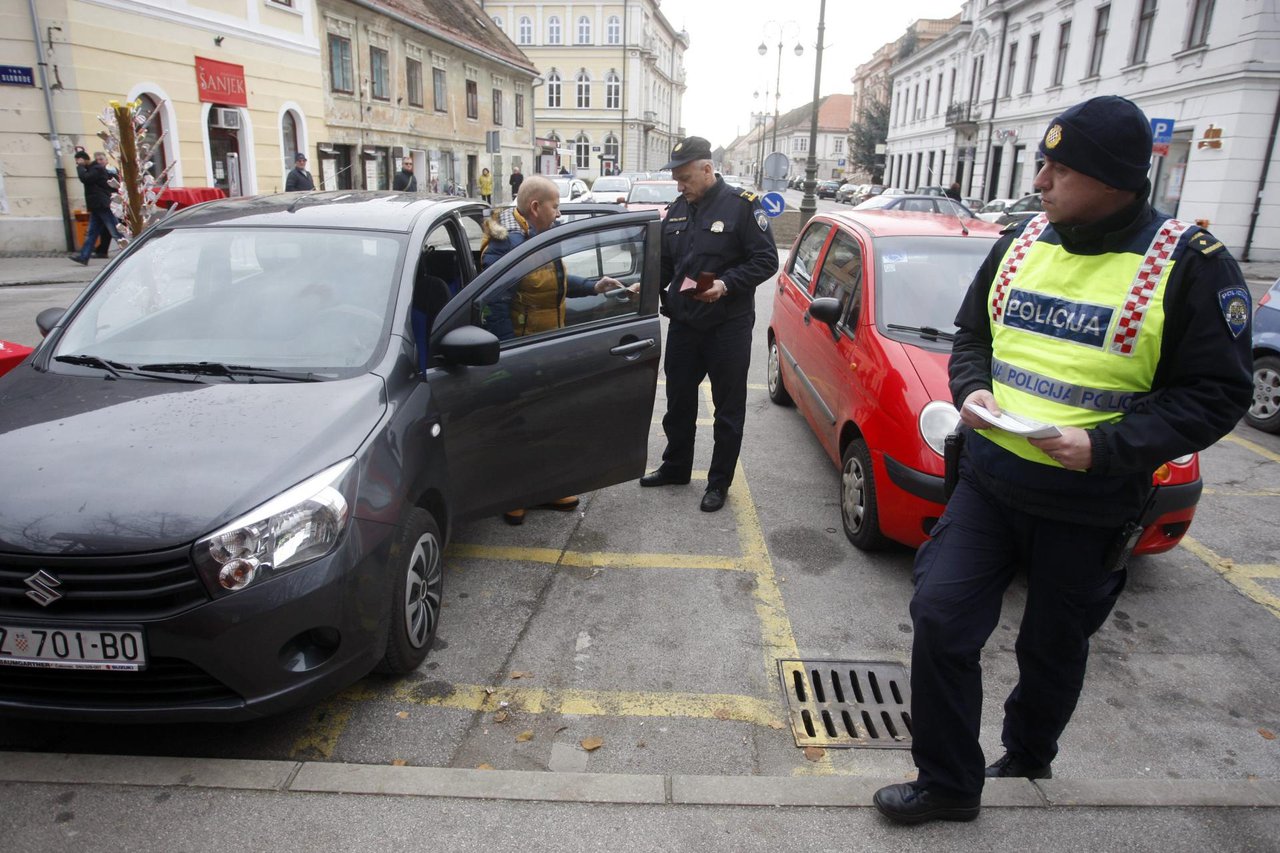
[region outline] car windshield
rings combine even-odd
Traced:
[[[979,211],[984,213],[1001,212],[1005,209],[1007,202],[1003,200],[994,200],[989,202]]]
[[[571,180],[567,178],[562,178],[556,177],[551,179],[556,185],[561,199],[569,199],[571,192]]]
[[[592,187],[593,192],[612,191],[626,192],[631,184],[625,178],[613,177],[601,177],[596,180]]]
[[[1037,194],[1024,197],[1006,208],[1006,213],[1031,212],[1037,212],[1042,210],[1041,196]]]
[[[865,210],[886,208],[894,202],[894,197],[883,195],[876,195],[868,198],[858,204],[853,208],[856,210]]]
[[[994,242],[994,237],[974,236],[966,237],[887,237],[876,240],[877,265],[876,291],[878,321],[882,329],[891,325],[920,329],[933,329],[950,334],[956,331],[954,319],[964,295]]]
[[[627,199],[628,203],[668,204],[676,199],[679,191],[675,182],[671,183],[661,183],[639,184],[633,186]]]
[[[120,260],[71,318],[53,356],[91,356],[129,366],[213,363],[220,365],[317,374],[317,378],[338,378],[366,371],[387,337],[406,238],[391,233],[280,228],[177,228],[157,233]]]

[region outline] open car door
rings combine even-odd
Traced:
[[[520,245],[474,279],[437,317],[430,335],[431,358],[426,374],[433,413],[441,425],[455,514],[460,519],[524,507],[637,478],[644,473],[660,359],[659,290],[660,230],[657,215],[646,212],[590,217],[558,227]],[[526,300],[521,288],[553,274],[565,289],[563,319],[531,325],[517,316]],[[488,340],[487,332],[499,338],[497,363],[465,365],[445,358],[454,331]],[[639,292],[577,295],[603,276],[639,286]]]

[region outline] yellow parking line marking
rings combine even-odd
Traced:
[[[354,701],[385,699],[406,704],[440,707],[473,712],[493,712],[504,709],[511,713],[554,714],[611,717],[676,717],[740,721],[761,726],[782,722],[774,704],[751,696],[732,694],[703,694],[679,692],[606,691],[574,689],[561,690],[530,687],[487,687],[479,685],[449,685],[424,694],[418,682],[400,681],[388,692],[362,682],[339,694],[343,700]]]
[[[509,546],[491,546],[471,544],[451,544],[445,553],[448,558],[541,563],[574,567],[696,569],[752,571],[740,558],[685,554],[562,551],[556,549]]]
[[[327,759],[331,758],[352,714],[352,710],[348,703],[341,701],[341,695],[322,703],[315,708],[310,719],[294,743],[290,751],[290,759]]]
[[[1232,434],[1228,434],[1221,439],[1249,450],[1273,462],[1280,462],[1280,455],[1264,447],[1246,439],[1238,437]]]
[[[1183,536],[1180,545],[1192,553],[1208,566],[1218,572],[1229,582],[1238,588],[1244,595],[1268,609],[1275,616],[1280,619],[1280,596],[1275,595],[1256,582],[1256,578],[1269,579],[1280,577],[1280,566],[1252,565],[1238,566],[1231,560],[1220,556],[1211,549],[1188,536]]]

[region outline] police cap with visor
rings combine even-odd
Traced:
[[[672,149],[670,162],[661,167],[663,171],[670,170],[690,162],[712,159],[711,146],[708,140],[695,136],[690,136],[678,141]]]

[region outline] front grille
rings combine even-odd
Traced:
[[[192,663],[176,659],[156,658],[149,662],[147,669],[139,672],[117,672],[47,669],[0,666],[0,702],[34,703],[46,706],[97,709],[124,708],[134,709],[178,705],[242,703],[242,697]]]
[[[165,618],[210,600],[189,559],[189,548],[183,547],[166,551],[141,554],[92,557],[0,554],[0,616],[11,618],[133,620]],[[61,583],[55,588],[63,597],[44,607],[27,595],[31,588],[25,581],[42,570]]]

